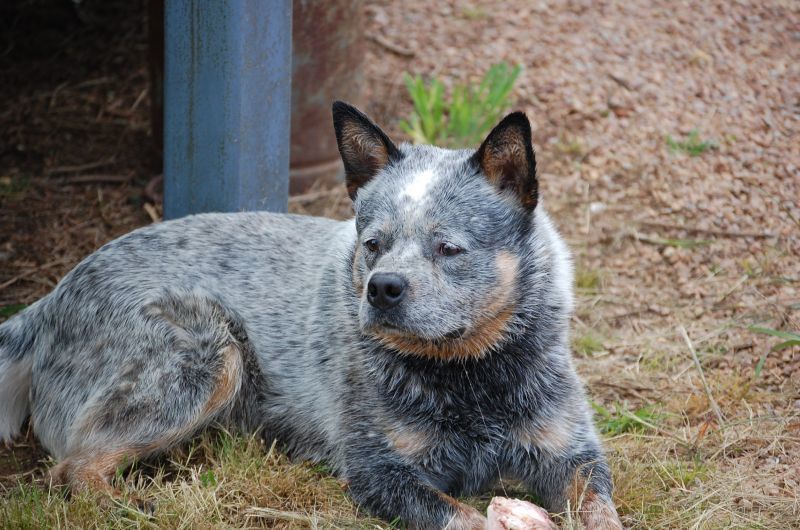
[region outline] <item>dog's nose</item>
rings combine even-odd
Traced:
[[[367,298],[369,303],[373,306],[380,309],[385,310],[392,308],[399,304],[405,296],[408,283],[403,277],[395,273],[376,273],[371,276],[367,286]]]

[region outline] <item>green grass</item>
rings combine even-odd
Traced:
[[[695,486],[698,481],[702,482],[706,480],[710,473],[710,466],[698,457],[691,461],[672,459],[661,462],[658,474],[665,485],[665,489],[668,490],[672,487],[687,489]]]
[[[762,354],[755,368],[755,378],[761,377],[760,376],[769,353],[779,351],[791,347],[800,346],[800,334],[796,333],[777,330],[770,328],[755,326],[749,326],[747,329],[754,332],[768,335],[782,339],[782,342],[778,343]]]
[[[682,239],[657,238],[657,242],[662,245],[677,248],[689,249],[707,246],[714,242],[710,240]]]
[[[330,475],[333,473],[333,469],[328,463],[323,461],[312,465],[311,469],[316,473],[323,475]]]
[[[601,432],[610,436],[616,436],[624,433],[633,432],[642,432],[656,425],[662,416],[655,411],[655,407],[651,405],[640,408],[632,412],[619,403],[614,403],[614,410],[612,411],[595,402],[590,403],[595,412],[595,422]]]
[[[712,140],[701,140],[698,130],[692,130],[686,138],[682,140],[675,140],[671,135],[667,135],[666,142],[671,151],[678,153],[683,153],[693,157],[698,156],[710,150],[717,148],[717,144]]]
[[[0,308],[0,317],[10,317],[26,308],[26,304],[11,304]]]
[[[204,487],[212,487],[217,485],[217,481],[216,476],[213,470],[209,469],[200,474],[199,476],[201,483]]]
[[[579,159],[584,156],[586,148],[579,140],[574,138],[570,139],[565,137],[561,137],[558,142],[554,144],[555,149],[561,153],[571,158]]]
[[[474,21],[486,19],[489,15],[485,8],[478,5],[476,6],[467,5],[462,7],[460,12],[463,17],[469,20]]]
[[[604,350],[605,348],[601,339],[592,332],[588,332],[573,339],[573,348],[575,352],[581,355],[589,357],[596,353]]]
[[[350,501],[341,483],[318,467],[303,463],[293,464],[273,447],[266,446],[254,437],[244,437],[221,432],[208,432],[185,449],[173,451],[167,460],[156,463],[139,463],[131,470],[120,471],[113,481],[125,498],[139,498],[152,504],[156,508],[152,516],[144,514],[127,501],[114,501],[102,494],[83,492],[67,496],[62,489],[49,489],[43,478],[33,483],[21,482],[0,494],[0,528],[40,529],[45,528],[211,528],[225,529],[234,527],[299,528],[324,527],[377,529],[390,527],[384,522],[367,517]]]
[[[405,75],[405,82],[414,106],[414,110],[407,120],[401,121],[400,126],[411,138],[414,143],[431,144],[459,148],[477,146],[510,105],[513,86],[521,70],[520,66],[511,67],[503,62],[492,66],[477,85],[469,84],[457,84],[446,98],[444,84],[438,79],[433,79],[427,83],[419,76]]]
[[[587,293],[596,293],[599,289],[601,285],[601,275],[599,271],[581,267],[575,269],[575,285],[578,290]]]

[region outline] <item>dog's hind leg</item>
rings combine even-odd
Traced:
[[[89,489],[105,491],[117,496],[110,483],[116,470],[144,457],[161,453],[188,439],[204,426],[215,420],[225,420],[231,413],[242,384],[246,340],[233,334],[231,321],[215,303],[203,299],[189,298],[149,306],[146,311],[149,346],[135,355],[123,357],[124,362],[81,412],[71,431],[70,451],[51,472],[53,482],[67,485],[72,489]]]
[[[97,493],[106,494],[113,499],[122,499],[122,494],[112,486],[111,481],[115,474],[116,470],[130,464],[129,458],[137,453],[136,448],[131,447],[110,451],[98,450],[93,453],[89,451],[68,457],[52,468],[49,472],[51,486],[68,486],[72,492],[87,490]],[[131,498],[134,502],[139,503],[139,499]]]

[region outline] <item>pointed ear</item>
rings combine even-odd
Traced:
[[[538,188],[535,157],[531,141],[531,127],[528,119],[523,112],[515,112],[506,116],[489,134],[472,158],[473,162],[480,167],[488,181],[500,190],[512,193],[526,210],[533,211],[538,201]]]
[[[346,185],[350,198],[355,200],[358,189],[369,181],[384,167],[391,161],[400,159],[402,155],[386,134],[365,115],[353,106],[337,100],[332,107],[334,127],[339,151],[344,164]]]

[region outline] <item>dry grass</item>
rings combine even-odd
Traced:
[[[544,2],[512,0],[488,9],[479,2],[373,2],[368,6],[370,33],[416,53],[400,56],[371,40],[367,51],[368,111],[392,130],[411,108],[402,85],[402,72],[442,76],[447,85],[475,77],[500,60],[525,67],[513,96],[533,120],[543,198],[576,256],[578,307],[573,324],[577,366],[596,408],[616,482],[615,498],[626,526],[634,528],[800,528],[800,347],[770,351],[779,340],[748,330],[753,325],[800,331],[800,115],[798,111],[800,7],[796,3]],[[66,60],[41,63],[13,54],[0,57],[0,71],[16,81],[0,87],[10,109],[0,114],[1,144],[15,147],[0,154],[0,311],[30,303],[47,292],[81,257],[109,239],[150,221],[143,204],[160,205],[141,191],[153,175],[142,162],[147,108],[136,103],[146,86],[139,21],[128,11],[120,32],[110,24],[100,40],[79,30]],[[103,506],[83,494],[66,501],[61,492],[48,490],[41,477],[48,463],[31,438],[0,455],[0,527],[381,527],[387,524],[360,517],[339,482],[305,463],[294,465],[252,440],[213,434],[162,461],[139,466],[117,480],[123,491],[154,501],[158,509],[152,519],[123,506]],[[351,208],[343,190],[315,189],[291,202],[293,212],[348,217]],[[106,172],[133,176],[123,182],[84,182],[65,178]],[[483,509],[489,495],[468,501]],[[684,327],[697,357],[689,350],[680,329]],[[130,119],[114,117],[122,108]]]
[[[67,498],[62,490],[48,488],[45,483],[20,484],[6,492],[0,509],[0,528],[228,528],[232,527],[280,528],[389,528],[388,524],[361,515],[347,499],[342,485],[324,472],[321,466],[292,465],[272,447],[266,447],[257,439],[216,432],[207,434],[187,448],[172,453],[167,461],[158,465],[136,464],[131,471],[119,472],[115,482],[127,498],[135,497],[153,505],[153,515],[148,515],[128,501],[113,501],[84,492]]]

